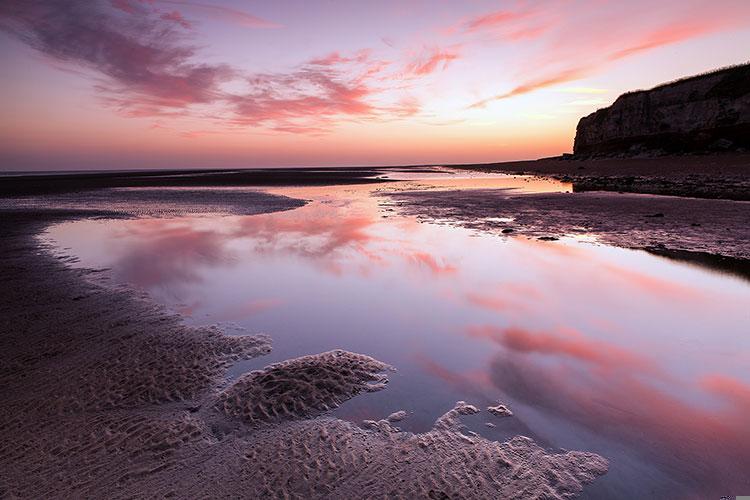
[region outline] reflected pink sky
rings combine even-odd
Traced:
[[[271,355],[236,367],[235,373],[289,357],[338,348],[367,353],[399,368],[386,391],[351,400],[338,413],[344,418],[379,418],[401,408],[413,413],[404,425],[419,431],[459,398],[483,405],[501,399],[511,405],[517,417],[493,430],[478,423],[473,429],[497,440],[512,428],[551,446],[598,451],[612,461],[611,471],[593,493],[625,498],[645,495],[680,498],[747,490],[750,465],[750,433],[745,423],[750,405],[750,339],[748,335],[750,292],[749,282],[638,252],[571,240],[549,242],[496,236],[394,215],[380,191],[410,186],[406,184],[273,189],[278,193],[309,200],[309,205],[286,212],[249,216],[73,222],[51,227],[49,237],[90,267],[109,267],[115,281],[133,283],[198,324],[217,323],[272,335],[275,349]],[[428,180],[424,183],[450,184],[450,179]],[[494,180],[496,187],[519,180]],[[473,184],[483,188],[489,181],[480,178]]]

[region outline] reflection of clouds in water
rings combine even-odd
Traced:
[[[521,283],[509,282],[504,283],[485,288],[481,291],[471,290],[466,293],[465,298],[467,303],[477,307],[491,311],[502,313],[526,313],[533,310],[545,297],[538,289],[531,285]]]
[[[501,328],[478,326],[467,329],[468,336],[492,340],[503,348],[493,356],[487,371],[477,370],[455,371],[426,356],[418,356],[415,361],[421,369],[471,397],[488,399],[498,389],[513,400],[572,424],[581,425],[595,435],[635,450],[639,455],[648,457],[679,483],[704,492],[739,491],[749,486],[746,471],[750,469],[750,428],[747,424],[747,416],[750,412],[750,385],[734,378],[719,374],[706,374],[687,384],[706,398],[706,406],[688,402],[674,395],[684,392],[686,382],[677,380],[661,369],[658,360],[600,340],[589,339],[577,331],[564,329],[533,332],[518,328]],[[596,451],[606,454],[606,445]]]
[[[267,299],[255,299],[228,306],[217,312],[217,316],[221,319],[226,321],[233,320],[241,320],[260,313],[274,309],[283,305],[284,301],[277,299],[265,298]]]
[[[709,297],[696,287],[681,284],[620,266],[608,263],[602,263],[600,266],[602,272],[616,280],[633,288],[636,292],[647,293],[661,297],[670,300],[678,300],[688,302],[692,301],[697,303]]]
[[[492,383],[485,370],[469,370],[458,372],[452,371],[428,356],[420,353],[416,353],[412,356],[413,362],[425,372],[448,384],[454,388],[456,392],[464,395],[468,398],[476,398],[484,402],[489,402],[493,400],[489,395]]]
[[[256,241],[257,252],[273,253],[278,252],[290,253],[310,258],[323,258],[345,248],[363,249],[374,237],[365,231],[373,222],[372,218],[362,216],[342,217],[335,211],[326,209],[312,211],[305,210],[302,214],[288,213],[277,215],[251,216],[242,219],[233,233],[234,237],[253,237]]]
[[[695,487],[735,489],[747,486],[747,472],[750,468],[750,428],[746,423],[750,402],[750,386],[738,380],[720,375],[707,375],[694,384],[714,403],[715,407],[700,407],[672,395],[682,391],[675,380],[661,370],[658,361],[600,340],[591,340],[575,331],[532,332],[517,328],[472,327],[468,334],[491,339],[505,348],[491,362],[489,376],[497,388],[516,400],[592,430],[596,434],[634,448],[640,453],[654,456],[682,481],[695,481]]]
[[[254,239],[254,251],[265,254],[291,254],[319,263],[327,271],[339,275],[344,273],[345,264],[355,264],[355,258],[346,252],[353,252],[356,257],[364,258],[364,265],[356,267],[361,275],[369,275],[372,265],[385,266],[389,264],[387,256],[396,256],[417,270],[426,270],[435,275],[451,274],[458,270],[455,266],[427,252],[414,248],[412,243],[402,240],[391,239],[377,234],[373,226],[380,221],[376,214],[358,214],[348,215],[347,211],[324,204],[312,204],[294,211],[277,214],[244,217],[232,233],[234,237],[249,237]]]
[[[489,339],[510,350],[526,354],[534,354],[563,356],[595,366],[598,371],[627,370],[637,370],[641,373],[657,374],[662,377],[662,372],[652,360],[644,356],[604,341],[590,339],[580,332],[570,328],[560,328],[554,332],[534,332],[517,327],[501,328],[490,326],[472,326],[467,329],[468,336]]]
[[[138,219],[128,225],[128,232],[137,238],[134,243],[128,245],[123,256],[113,266],[118,278],[144,288],[151,288],[157,286],[174,285],[199,282],[201,277],[197,271],[198,265],[217,265],[230,259],[230,255],[225,246],[226,237],[214,230],[196,229],[186,224],[175,224],[169,221],[154,219]]]
[[[342,276],[346,271],[354,270],[365,277],[372,272],[373,266],[386,266],[390,264],[388,257],[396,257],[416,271],[429,273],[436,276],[456,273],[458,267],[428,252],[420,250],[411,242],[383,237],[370,230],[379,220],[376,214],[358,213],[350,214],[342,208],[321,204],[312,204],[297,210],[279,213],[227,218],[212,228],[206,228],[200,219],[141,219],[129,221],[124,234],[130,241],[119,249],[123,254],[114,265],[119,278],[145,288],[176,285],[200,282],[199,267],[215,266],[232,260],[229,244],[235,240],[252,239],[252,253],[259,255],[293,255],[311,261],[329,273]]]

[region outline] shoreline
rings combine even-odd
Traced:
[[[452,168],[493,173],[504,173],[522,175],[538,175],[572,183],[574,192],[605,191],[685,197],[750,201],[750,153],[721,153],[723,154],[678,155],[644,158],[579,158],[565,155],[557,157],[494,163],[453,165]]]
[[[437,420],[432,430],[419,434],[403,432],[387,419],[365,423],[366,429],[324,414],[358,393],[384,389],[386,365],[365,355],[337,351],[292,359],[243,376],[219,393],[228,362],[264,355],[271,347],[267,336],[228,337],[214,327],[190,327],[134,289],[104,287],[87,278],[98,271],[69,268],[66,257],[54,256],[37,236],[48,224],[84,217],[129,217],[133,214],[91,210],[3,211],[6,233],[0,243],[0,272],[5,278],[0,311],[0,347],[4,351],[0,379],[6,398],[0,414],[0,494],[12,497],[131,496],[204,496],[217,497],[285,495],[296,497],[348,498],[352,495],[401,495],[443,498],[550,494],[570,499],[607,470],[607,460],[595,454],[571,451],[547,452],[523,436],[501,443],[463,434],[460,418],[480,411],[462,401]],[[305,372],[322,380],[315,391],[305,381]],[[395,474],[409,479],[397,485],[388,479]],[[279,383],[288,389],[279,394]]]
[[[525,237],[533,239],[553,241],[566,236],[591,235],[603,243],[623,248],[648,251],[653,254],[723,271],[750,280],[750,202],[607,192],[532,194],[503,193],[496,190],[474,190],[469,193],[458,191],[411,191],[384,194],[401,214],[417,217],[420,221],[446,220],[464,227],[488,231],[506,237]]]
[[[439,167],[461,170],[518,175],[535,175],[572,183],[574,192],[605,191],[741,201],[750,201],[750,153],[715,153],[650,157],[619,157],[581,158],[570,155],[530,160],[468,164],[431,164],[396,166],[265,168],[254,169],[102,171],[88,172],[49,172],[34,174],[5,176],[0,186],[0,198],[46,194],[60,194],[112,188],[178,187],[264,187],[293,185],[297,184],[314,186],[393,182],[380,176],[390,171],[429,172]]]

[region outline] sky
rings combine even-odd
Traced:
[[[337,1],[167,0],[4,0],[0,2],[0,162],[1,171],[52,170],[435,164],[486,162],[537,158],[571,151],[577,119],[612,103],[620,93],[750,60],[750,3],[746,0],[634,0],[627,2],[600,0]]]

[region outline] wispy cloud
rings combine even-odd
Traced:
[[[155,3],[177,5],[217,20],[253,28],[279,28],[283,26],[274,22],[263,19],[250,13],[218,5],[186,1],[174,0],[154,0]]]
[[[322,133],[331,129],[340,119],[351,120],[397,119],[419,113],[419,101],[407,94],[394,97],[391,102],[374,99],[382,93],[384,81],[401,76],[384,77],[382,73],[391,65],[389,61],[372,58],[370,50],[360,50],[350,54],[334,52],[279,73],[253,73],[222,64],[199,62],[199,51],[190,41],[190,23],[179,11],[163,11],[153,8],[155,4],[172,4],[219,13],[258,27],[269,27],[268,23],[248,14],[220,7],[190,2],[159,0],[150,1],[120,0],[94,2],[29,0],[0,6],[0,26],[56,63],[86,69],[93,78],[102,101],[127,116],[168,118],[196,113],[196,107],[210,107],[211,111],[197,116],[207,117],[222,127],[252,126],[290,133]],[[414,76],[422,76],[445,66],[458,56],[452,52],[435,49],[409,67]],[[250,90],[229,92],[224,84],[242,81]]]
[[[537,73],[537,75],[526,79],[511,89],[479,100],[471,104],[469,108],[482,108],[491,102],[525,94],[564,83],[580,80],[601,70],[613,62],[644,52],[712,33],[731,26],[735,21],[729,12],[722,17],[717,16],[703,23],[684,19],[668,20],[663,24],[646,30],[641,29],[621,37],[614,41],[605,33],[599,33],[603,40],[585,39],[585,43],[580,39],[573,37],[554,39],[546,46],[540,55],[527,61],[527,73]],[[589,88],[580,93],[597,93]],[[552,68],[539,73],[538,68]]]
[[[2,26],[32,47],[54,60],[92,70],[99,76],[98,88],[121,106],[139,111],[183,108],[192,104],[214,102],[221,96],[220,85],[232,77],[235,72],[229,66],[220,64],[205,64],[193,62],[196,51],[173,27],[175,16],[163,20],[160,16],[141,13],[137,15],[119,16],[107,8],[107,4],[91,2],[30,0],[21,2],[5,4],[0,9]],[[119,8],[129,8],[130,4],[118,2]]]
[[[498,10],[475,17],[467,21],[464,25],[464,31],[470,33],[485,30],[490,30],[508,26],[520,20],[528,19],[533,13],[533,11],[525,10],[520,11],[502,10]]]
[[[536,79],[529,80],[515,87],[507,92],[495,95],[478,101],[470,105],[470,108],[480,108],[485,107],[488,103],[528,93],[543,88],[581,78],[588,75],[590,71],[590,67],[573,67],[566,68],[555,73],[551,73],[540,77]]]
[[[445,69],[454,61],[460,58],[459,49],[455,46],[450,48],[430,47],[424,49],[405,66],[405,74],[408,76],[422,76],[430,74],[438,70]]]

